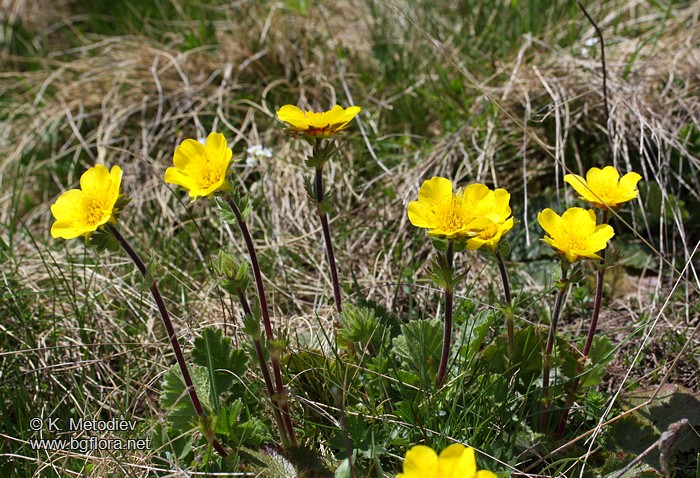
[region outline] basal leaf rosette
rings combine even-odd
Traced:
[[[606,249],[608,241],[614,236],[614,230],[610,225],[606,224],[597,225],[595,211],[575,207],[567,210],[560,216],[555,212],[548,208],[538,214],[538,222],[547,234],[542,240],[553,248],[557,254],[563,257],[571,263],[581,259],[602,259],[596,252]]]
[[[581,199],[589,202],[600,209],[618,209],[626,202],[633,200],[638,197],[637,183],[641,180],[641,176],[635,172],[630,172],[621,177],[616,169],[611,166],[607,166],[601,170],[595,166],[586,173],[586,178],[573,174],[568,174],[564,177],[564,181],[570,184],[579,194]]]
[[[512,216],[512,211],[509,205],[510,195],[505,189],[499,188],[492,192],[492,200],[482,201],[476,212],[479,214],[477,221],[472,224],[474,236],[467,241],[466,249],[474,250],[485,247],[492,251],[496,251],[503,236],[509,232],[514,226],[516,222]]]
[[[460,444],[453,444],[444,449],[439,456],[431,448],[421,445],[413,446],[406,454],[403,466],[403,472],[398,474],[396,478],[497,478],[493,472],[486,470],[477,470],[475,455],[474,449]]]
[[[408,216],[411,223],[417,227],[428,229],[428,236],[450,239],[456,239],[473,236],[483,225],[485,221],[479,219],[480,212],[490,210],[493,206],[488,204],[493,198],[493,191],[483,184],[471,184],[464,189],[453,193],[453,186],[450,180],[440,177],[434,177],[423,182],[418,194],[418,200],[410,202],[408,208]]]
[[[317,139],[328,138],[345,129],[349,124],[362,109],[357,106],[353,106],[346,108],[336,105],[330,110],[324,112],[304,111],[293,105],[284,105],[276,112],[278,119],[288,124],[286,133],[296,136],[304,136],[311,139]]]
[[[226,138],[220,133],[213,132],[208,135],[205,145],[193,139],[186,139],[176,148],[173,159],[174,167],[167,168],[164,178],[166,183],[179,185],[188,190],[190,198],[194,200],[200,197],[208,197],[220,190],[230,190],[231,186],[225,178],[232,159],[232,150],[228,148]]]
[[[120,196],[122,169],[114,165],[109,171],[105,166],[98,164],[84,172],[80,179],[80,189],[74,189],[64,192],[51,207],[51,212],[56,220],[51,229],[51,235],[55,238],[71,239],[81,236],[88,237],[99,228],[110,222],[115,222],[115,215],[117,211],[117,203]]]

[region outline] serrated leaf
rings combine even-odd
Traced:
[[[464,340],[465,344],[462,352],[467,362],[469,362],[474,359],[484,340],[494,320],[493,314],[488,311],[482,311],[471,317],[466,319],[465,324]]]
[[[214,431],[218,434],[224,435],[229,438],[229,442],[253,448],[259,447],[263,440],[268,439],[269,435],[265,426],[260,420],[253,418],[242,418],[243,406],[242,400],[238,399],[219,410]]]
[[[324,163],[327,159],[313,156],[309,156],[305,161],[306,166],[313,168],[317,168],[323,165]]]
[[[442,337],[444,328],[442,322],[436,319],[409,322],[401,326],[402,334],[393,339],[394,352],[401,358],[402,363],[408,367],[410,371],[416,373],[420,378],[423,386],[429,386],[437,373],[442,349]]]
[[[343,309],[340,315],[340,319],[341,327],[338,331],[338,340],[340,345],[348,349],[352,349],[355,343],[359,343],[363,349],[369,345],[376,351],[381,347],[384,335],[384,328],[380,322],[373,309],[364,307],[359,307],[352,304],[346,304]]]
[[[85,242],[86,246],[95,248],[98,252],[102,252],[108,250],[112,252],[117,252],[120,248],[120,244],[113,234],[112,234],[107,230],[100,228],[95,231],[86,238]]]
[[[187,431],[197,428],[199,419],[189,395],[180,370],[177,365],[173,365],[164,375],[160,400],[161,407],[167,412],[167,420],[172,428],[182,431]],[[206,411],[211,408],[208,398],[209,385],[207,371],[199,367],[190,367],[190,374],[199,399]]]
[[[222,331],[207,327],[202,332],[201,336],[195,339],[195,346],[192,352],[192,356],[194,363],[204,368],[207,372],[209,380],[211,402],[218,406],[218,397],[230,388],[234,381],[242,378],[247,369],[247,354],[242,350],[234,349],[230,338],[224,336]]]

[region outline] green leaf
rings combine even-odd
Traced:
[[[490,369],[493,373],[502,374],[512,373],[515,369],[523,382],[517,384],[523,388],[519,391],[526,391],[532,382],[540,376],[542,371],[542,338],[534,326],[529,326],[515,332],[513,343],[513,356],[509,361],[507,351],[506,336],[502,335],[484,349],[480,356],[481,361],[486,368]]]
[[[170,427],[180,431],[189,431],[197,428],[199,419],[192,403],[180,370],[177,365],[173,365],[164,375],[160,401],[161,406],[167,413],[167,417]],[[205,410],[211,409],[207,392],[209,390],[208,375],[206,370],[199,367],[190,367],[190,374],[199,398]]]
[[[218,414],[214,431],[218,434],[224,435],[229,438],[229,442],[253,448],[258,448],[262,442],[270,437],[264,424],[259,419],[248,417],[242,417],[243,407],[242,400],[238,399],[220,410]]]
[[[596,386],[600,384],[606,371],[605,367],[614,357],[613,353],[616,347],[607,336],[601,336],[599,335],[594,337],[587,361],[587,366],[588,370],[581,379],[581,386]]]
[[[352,304],[345,304],[340,315],[340,319],[341,327],[338,331],[338,341],[340,345],[349,350],[354,350],[354,344],[360,344],[361,348],[371,348],[369,346],[376,351],[380,349],[383,344],[384,332],[384,327],[380,322],[373,309],[366,307],[359,307]]]
[[[119,243],[113,234],[103,228],[99,228],[87,237],[85,241],[86,246],[95,248],[98,252],[102,252],[106,250],[113,252],[119,251],[120,247]]]
[[[333,210],[333,208],[331,204],[328,200],[325,200],[317,204],[317,207],[320,214],[327,214]]]
[[[211,402],[215,404],[215,407],[218,411],[218,397],[230,388],[235,380],[240,380],[247,370],[247,356],[243,350],[237,350],[232,347],[231,339],[223,335],[222,331],[207,327],[202,332],[201,336],[195,339],[195,347],[192,352],[192,356],[194,363],[204,368],[207,372],[209,381]]]
[[[336,470],[334,476],[336,478],[351,478],[352,475],[351,472],[350,462],[348,458],[345,458],[341,463]]]
[[[445,252],[447,250],[448,244],[448,240],[443,238],[435,237],[430,237],[431,242],[434,248],[437,250],[441,252]]]
[[[426,387],[432,383],[437,372],[439,365],[442,348],[442,337],[444,328],[441,320],[434,319],[409,322],[401,326],[402,334],[394,339],[393,344],[396,354],[401,358],[401,362],[410,370],[418,372],[422,385]]]
[[[323,165],[327,160],[327,158],[321,157],[309,156],[305,161],[305,163],[308,167],[313,168],[317,168]]]
[[[464,340],[465,345],[462,349],[461,353],[468,362],[474,359],[484,340],[494,320],[494,315],[488,311],[482,311],[465,321]]]

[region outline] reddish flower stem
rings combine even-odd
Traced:
[[[149,288],[158,308],[163,323],[165,327],[179,367],[191,401],[198,416],[206,423],[206,415],[199,399],[188,369],[171,320],[159,290],[155,281],[153,281]],[[114,225],[107,224],[108,229],[132,260],[144,278],[147,277],[147,270],[145,265],[135,251]],[[225,458],[229,455],[215,436],[212,430],[205,430],[205,434],[210,441],[212,445],[221,456]]]
[[[230,194],[227,194],[225,199],[235,216],[247,247],[253,270],[258,294],[266,337],[269,343],[274,340],[261,272],[253,241],[241,212]],[[292,446],[297,447],[297,440],[292,421],[285,390],[282,380],[279,352],[273,350],[270,354],[274,376],[276,393],[275,397],[280,407],[287,434]]]
[[[503,286],[506,311],[505,312],[506,317],[507,339],[507,352],[509,357],[513,358],[513,352],[514,326],[512,304],[512,300],[510,287],[507,272],[503,258],[498,249],[496,249],[495,254],[498,264]]]
[[[340,313],[342,310],[342,302],[336,265],[327,214],[321,210],[320,206],[324,199],[323,180],[322,170],[324,162],[322,162],[316,167],[315,180],[315,188],[318,213],[321,222],[326,251],[327,258],[329,265],[336,309]]]

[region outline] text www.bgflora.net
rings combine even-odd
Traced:
[[[91,450],[147,450],[151,449],[151,438],[139,439],[109,439],[94,437],[62,439],[57,438],[51,439],[37,439],[29,440],[31,448],[35,450],[70,450],[84,452]]]

